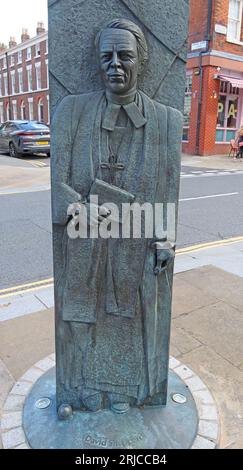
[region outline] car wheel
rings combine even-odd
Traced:
[[[16,149],[15,145],[11,142],[9,144],[9,151],[10,157],[14,158],[18,158],[19,155],[18,154],[16,150]]]

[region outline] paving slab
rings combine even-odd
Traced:
[[[209,295],[206,296],[200,286],[195,283],[193,285],[188,283],[185,279],[185,275],[181,276],[175,276],[174,283],[173,293],[173,297],[172,314],[174,318],[191,312],[192,311],[202,307],[214,304],[219,300],[213,292]],[[188,290],[190,290],[190,295],[188,295]]]
[[[195,350],[180,357],[180,360],[189,366],[192,370],[196,370],[213,395],[218,407],[221,424],[221,436],[219,446],[221,448],[230,448],[238,442],[242,441],[243,437],[243,373],[218,354],[211,347],[203,346]]]
[[[52,309],[46,309],[36,313],[6,321],[0,324],[0,357],[7,368],[16,380],[28,369],[36,362],[54,351],[54,318]]]
[[[185,316],[178,318],[174,321],[174,327],[178,327],[181,328],[191,336],[201,343],[213,348],[220,356],[224,358],[233,365],[240,367],[242,365],[243,357],[243,342],[242,338],[243,326],[243,316],[241,311],[221,301],[216,304],[200,308]],[[227,335],[227,342],[226,339],[226,333]]]
[[[213,266],[206,266],[199,268],[195,273],[195,270],[188,271],[183,273],[182,276],[183,281],[188,282],[192,286],[199,287],[206,297],[208,295],[213,296],[234,306],[242,311],[243,309],[243,285],[242,278],[227,272],[225,270],[217,268]]]

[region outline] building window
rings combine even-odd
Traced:
[[[12,55],[10,57],[10,64],[12,67],[15,63],[15,57],[16,56]]]
[[[40,90],[42,88],[41,83],[41,64],[40,62],[35,64],[36,70],[36,86],[37,90]]]
[[[9,102],[7,102],[6,107],[6,120],[9,121],[10,119],[10,115]]]
[[[28,91],[32,91],[33,87],[32,84],[33,86],[32,79],[32,67],[30,66],[28,66],[27,71],[27,87]]]
[[[15,71],[12,71],[11,74],[11,80],[12,94],[15,94],[16,92],[16,84],[15,75]]]
[[[49,76],[48,63],[48,59],[45,61],[46,65],[46,78],[47,88],[49,88]]]
[[[183,140],[184,142],[188,142],[189,138],[190,116],[191,112],[192,90],[192,75],[187,75],[186,80],[185,94],[184,103],[184,112],[183,133]]]
[[[229,82],[221,81],[220,86],[220,92],[218,104],[217,128],[216,131],[216,143],[229,143],[232,138],[234,140],[238,125],[238,113],[240,98],[240,93],[238,88],[233,88]]]
[[[28,47],[27,50],[26,55],[27,53],[26,60],[30,60],[31,58],[31,47]]]
[[[242,14],[243,16],[243,0],[230,0],[229,3],[229,10],[228,23],[227,38],[228,40],[233,41],[240,42],[241,38]]]
[[[3,123],[4,121],[3,105],[3,103],[0,103],[0,123]]]
[[[37,43],[35,46],[35,53],[36,57],[40,56],[41,53],[40,48],[40,43]]]
[[[23,74],[22,69],[18,69],[18,73],[19,85],[19,93],[22,93],[23,91]]]
[[[2,86],[3,80],[2,79],[2,75],[0,75],[0,96],[2,96]]]
[[[7,96],[8,94],[8,79],[7,74],[4,74],[4,95]]]
[[[33,112],[33,98],[29,98],[28,100],[29,108],[29,120],[33,120],[34,119]]]
[[[26,110],[24,101],[22,101],[21,104],[20,108],[21,114],[21,118],[22,120],[26,120]]]
[[[14,120],[17,120],[17,103],[16,101],[12,101],[13,117]]]
[[[48,54],[48,38],[45,43],[46,45],[46,52],[44,53]]]
[[[3,59],[3,67],[4,69],[7,68],[7,61],[5,56]]]
[[[44,122],[44,107],[42,99],[39,99],[38,104],[38,119],[40,122]]]
[[[50,121],[50,115],[49,100],[49,95],[47,95],[47,122],[49,125]]]
[[[22,61],[22,50],[18,51],[18,63],[21,63]]]

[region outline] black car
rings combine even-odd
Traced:
[[[10,156],[17,158],[27,154],[44,153],[50,156],[50,129],[46,124],[36,121],[15,120],[13,121],[8,121],[0,125],[0,151],[9,152]]]

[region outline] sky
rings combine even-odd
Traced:
[[[21,42],[21,38],[22,28],[27,28],[29,33],[30,37],[34,37],[36,34],[37,21],[43,21],[46,30],[48,26],[47,21],[47,0],[0,0],[0,43],[2,42],[8,46],[10,36],[14,36],[18,44]]]

